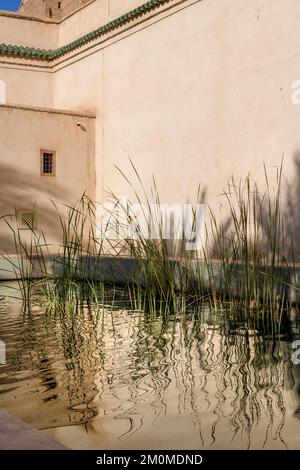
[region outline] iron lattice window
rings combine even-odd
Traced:
[[[55,176],[56,172],[56,156],[55,152],[51,151],[46,151],[42,150],[41,153],[41,175],[44,176]]]
[[[36,219],[35,214],[33,211],[29,210],[18,210],[17,213],[17,219],[18,227],[19,229],[28,230],[32,230],[36,229]]]

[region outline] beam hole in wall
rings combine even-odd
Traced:
[[[56,174],[56,152],[47,150],[41,150],[41,163],[40,161],[41,176],[55,176]]]

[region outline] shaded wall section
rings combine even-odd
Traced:
[[[60,239],[57,214],[51,200],[59,204],[73,204],[85,191],[94,198],[94,119],[88,116],[35,108],[22,108],[7,106],[0,106],[0,216],[15,214],[15,210],[35,210],[38,230],[46,232],[48,243],[58,243]],[[40,149],[56,151],[56,177],[41,176],[40,161]],[[9,253],[14,253],[14,246],[12,242],[12,235],[2,219],[0,226],[0,249]]]

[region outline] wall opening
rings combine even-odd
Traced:
[[[41,150],[41,159],[40,164],[41,176],[52,176],[52,177],[56,175],[56,152],[52,151],[45,150]]]
[[[19,230],[35,230],[36,228],[36,217],[34,211],[24,209],[26,210],[18,210],[17,213],[17,225]]]

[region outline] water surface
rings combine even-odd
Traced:
[[[238,322],[224,314],[217,317],[205,306],[193,313],[187,313],[167,319],[123,308],[102,310],[98,318],[86,308],[77,315],[46,315],[42,307],[34,306],[30,314],[22,315],[20,301],[2,299],[0,303],[0,339],[6,342],[8,364],[0,366],[0,409],[4,409],[73,449],[253,449],[299,449],[300,423],[300,368],[291,363],[291,342],[300,336],[296,313],[293,320],[286,323],[283,333],[274,341],[271,335],[264,336],[252,330],[247,332],[244,322]]]

